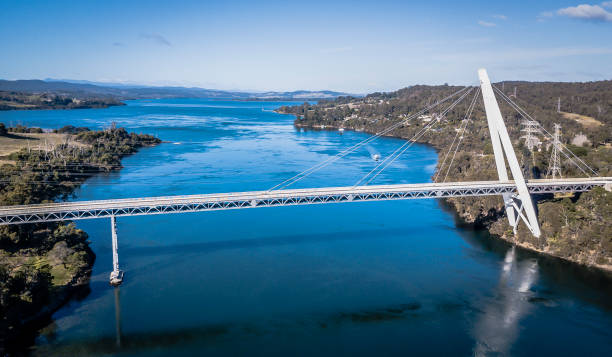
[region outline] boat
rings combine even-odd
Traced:
[[[337,130],[341,133],[344,132],[344,128],[340,128]]]
[[[380,159],[380,154],[374,154],[373,153],[372,158],[374,161],[379,161]]]

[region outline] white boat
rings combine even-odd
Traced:
[[[380,159],[380,154],[374,154],[373,153],[372,158],[374,161],[379,161]]]
[[[344,132],[344,128],[340,128],[337,130],[341,133]]]

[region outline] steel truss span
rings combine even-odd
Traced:
[[[459,197],[516,194],[516,184],[512,181],[479,181],[471,182],[408,184],[300,189],[178,196],[121,199],[0,207],[0,225],[44,222],[112,217],[194,212],[218,210],[316,204],[371,201]],[[526,183],[530,194],[539,194],[588,191],[595,187],[604,187],[608,188],[612,186],[612,177],[597,178],[544,180],[531,180]]]

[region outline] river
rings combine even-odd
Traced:
[[[125,281],[117,290],[109,286],[108,277],[112,267],[109,219],[79,221],[78,226],[88,232],[96,257],[88,295],[68,304],[54,314],[52,323],[42,330],[31,353],[43,356],[92,355],[396,355],[612,355],[612,280],[605,274],[520,250],[480,232],[457,224],[455,215],[435,199],[284,207],[118,218],[119,264],[125,272]],[[366,138],[368,134],[352,132],[310,131],[293,128],[293,117],[271,112],[283,102],[242,102],[197,99],[129,100],[127,106],[85,110],[29,111],[0,112],[0,122],[52,128],[70,125],[101,129],[114,123],[131,131],[153,134],[167,142],[123,159],[123,170],[89,179],[74,195],[79,200],[258,190],[268,188]],[[387,156],[403,142],[398,139],[382,138],[297,183],[294,187],[350,186],[376,165],[372,155]],[[438,156],[432,148],[416,144],[380,176],[375,183],[414,183],[430,181]]]

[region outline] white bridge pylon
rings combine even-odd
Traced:
[[[502,194],[509,222],[516,234],[520,217],[535,237],[540,237],[541,233],[534,205],[529,192],[504,122],[486,70],[480,68],[478,72],[488,125],[492,143],[498,175],[501,182],[507,182],[509,180],[504,157],[507,159],[514,182],[516,186],[517,194],[506,193]]]

